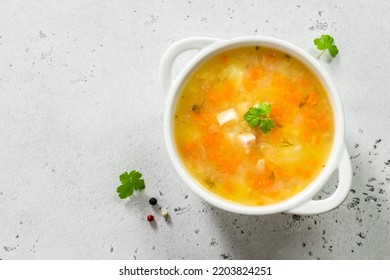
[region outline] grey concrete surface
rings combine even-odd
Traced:
[[[0,0],[0,259],[390,259],[390,150],[390,100],[389,96],[390,54],[388,41],[390,37],[390,1],[380,1],[167,1],[82,0],[58,1],[12,1]],[[215,209],[193,194],[178,178],[166,154],[162,129],[164,104],[158,79],[158,66],[163,53],[174,41],[191,36],[226,38],[249,35],[265,35],[289,41],[316,57],[318,52],[311,41],[322,34],[332,34],[341,53],[333,61],[320,60],[339,90],[345,111],[346,123],[346,144],[350,152],[354,171],[352,192],[338,209],[322,215],[300,216],[281,214],[266,216],[244,216]],[[126,202],[119,199],[116,193],[120,173],[136,168],[144,174],[146,188]],[[161,207],[168,209],[172,218],[167,222],[160,216],[158,208],[152,208],[147,202],[150,196],[156,197]],[[333,177],[320,196],[332,190],[337,182]],[[149,213],[154,213],[156,220],[152,226],[145,220]]]

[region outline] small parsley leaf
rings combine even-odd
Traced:
[[[267,103],[260,103],[254,108],[257,108],[258,109],[260,114],[266,115],[270,114],[271,110],[271,105]]]
[[[251,127],[256,127],[260,125],[261,120],[259,117],[260,114],[258,108],[254,107],[253,107],[249,109],[247,113],[245,113],[244,118]]]
[[[122,184],[117,188],[117,192],[120,198],[124,199],[133,195],[135,189],[136,190],[141,190],[145,188],[145,184],[143,179],[142,178],[141,179],[142,175],[139,171],[132,170],[130,173],[126,172],[122,173],[119,178]]]
[[[271,111],[271,105],[267,103],[260,103],[254,107],[249,108],[249,110],[245,113],[243,117],[251,127],[258,127],[265,134],[269,132],[274,126],[274,124],[269,115]]]
[[[334,45],[334,39],[332,36],[328,35],[323,35],[319,38],[317,38],[313,41],[318,50],[322,50],[322,51],[318,56],[317,58],[320,58],[323,53],[327,50],[328,50],[331,56],[334,57],[338,54],[338,49],[336,45]]]
[[[265,134],[269,132],[274,126],[274,124],[272,120],[268,119],[263,119],[265,120],[262,120],[259,126],[260,130]]]
[[[329,46],[328,50],[332,57],[334,57],[338,54],[338,50],[337,46],[333,45],[332,45],[330,46]]]

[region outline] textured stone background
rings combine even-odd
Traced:
[[[388,83],[390,75],[389,26],[390,1],[235,1],[127,1],[75,1],[12,1],[0,0],[0,259],[390,259],[390,154],[389,150],[390,106]],[[353,189],[347,199],[338,209],[322,215],[300,216],[281,214],[266,216],[243,216],[214,209],[194,195],[178,178],[166,154],[162,129],[164,105],[158,78],[158,66],[163,53],[173,41],[192,36],[228,38],[246,35],[266,35],[286,40],[300,47],[315,57],[318,53],[311,40],[325,32],[334,36],[341,54],[331,62],[321,61],[335,82],[345,108],[346,124],[346,144],[350,152],[353,165]],[[119,174],[130,169],[141,170],[148,186],[128,202],[121,201],[115,192]],[[170,210],[172,220],[168,223],[146,202],[150,196],[157,196],[161,206]],[[156,213],[156,222],[153,227],[144,219],[148,213]],[[322,195],[331,190],[337,182],[333,177]]]

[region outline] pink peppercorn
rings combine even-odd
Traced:
[[[148,215],[147,218],[148,221],[150,222],[154,221],[154,216],[152,215]]]

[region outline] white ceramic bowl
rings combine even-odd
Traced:
[[[178,174],[187,186],[204,200],[217,207],[228,211],[242,214],[261,215],[284,212],[299,214],[317,214],[334,209],[344,201],[350,190],[352,175],[352,170],[348,152],[344,143],[344,116],[341,102],[335,86],[327,73],[314,58],[302,50],[288,42],[273,38],[256,36],[257,37],[242,37],[226,40],[198,37],[190,38],[179,41],[170,46],[163,56],[160,66],[160,78],[166,103],[164,119],[164,135],[168,154]],[[318,78],[329,95],[334,114],[335,124],[335,132],[334,141],[330,156],[324,169],[312,183],[299,193],[292,197],[279,203],[265,206],[244,206],[219,197],[210,192],[196,181],[186,169],[179,156],[173,135],[173,122],[177,100],[184,83],[189,76],[201,63],[223,51],[244,46],[263,46],[279,50],[297,59],[307,66]],[[336,191],[328,198],[321,200],[311,199],[319,192],[336,169],[339,171],[339,182]],[[173,63],[180,54],[189,50],[200,50],[197,54],[182,70],[174,80],[172,77],[172,71]]]

